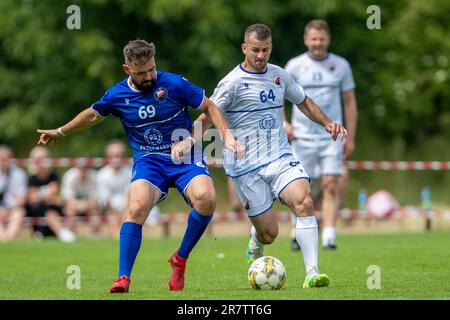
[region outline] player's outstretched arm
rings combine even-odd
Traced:
[[[310,119],[315,122],[324,126],[326,131],[330,133],[334,141],[340,134],[343,141],[347,136],[347,131],[344,127],[337,123],[331,121],[318,105],[313,102],[308,96],[303,103],[297,105],[300,111],[301,111]]]
[[[45,146],[49,144],[53,146],[55,145],[56,141],[67,135],[92,127],[100,123],[104,118],[99,115],[93,108],[89,107],[81,112],[74,118],[69,122],[63,126],[57,129],[37,129],[37,131],[40,135],[39,137],[38,144],[41,144]]]
[[[238,140],[236,140],[234,136],[229,129],[226,119],[218,108],[209,98],[205,97],[205,98],[200,108],[206,118],[209,122],[217,128],[222,135],[224,139],[224,144],[226,148],[236,153],[237,153],[238,159],[242,159],[244,155],[244,149]],[[207,122],[203,120],[202,125],[211,125]],[[202,120],[202,114],[196,121]],[[203,133],[208,129],[202,129]]]

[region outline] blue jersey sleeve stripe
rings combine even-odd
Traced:
[[[199,108],[203,102],[205,95],[205,91],[204,89],[197,86],[190,82],[185,78],[180,76],[180,88],[182,92],[181,94],[181,98],[184,103],[185,104],[190,106],[195,109]]]
[[[206,95],[205,96],[205,91],[203,88],[202,92],[203,90],[203,97],[199,105],[198,106],[194,106],[193,105],[194,109],[199,109],[203,103],[205,99]]]
[[[91,107],[96,113],[99,117],[104,118],[108,116],[109,115],[103,115],[97,110],[96,110],[94,105],[91,105]]]

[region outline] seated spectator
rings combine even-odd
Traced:
[[[127,159],[126,146],[121,140],[112,140],[107,145],[105,149],[105,154],[108,164],[99,170],[97,177],[98,197],[100,207],[105,214],[108,222],[110,238],[118,239],[119,233],[122,221],[126,217],[126,213],[128,201],[128,192],[132,173],[132,169],[130,165],[126,163]],[[159,208],[154,205],[147,220],[150,225],[156,224],[159,219]]]
[[[113,140],[106,145],[105,152],[108,164],[99,170],[97,177],[98,195],[99,204],[107,219],[109,228],[109,233],[111,238],[118,238],[121,224],[126,212],[128,200],[128,193],[132,171],[131,166],[125,163],[127,158],[125,144],[119,140]]]
[[[97,172],[85,163],[80,162],[77,166],[70,169],[65,172],[62,178],[61,194],[65,202],[64,212],[66,221],[65,225],[72,231],[75,232],[76,228],[76,221],[77,217],[86,217],[92,229],[92,234],[93,238],[99,238],[101,235],[101,220],[99,208],[97,202]]]
[[[31,150],[30,155],[31,162],[26,205],[27,216],[31,218],[34,233],[34,237],[39,238],[49,236],[57,236],[62,242],[72,242],[76,240],[75,234],[71,231],[64,227],[61,221],[63,204],[63,200],[59,195],[59,191],[60,187],[59,180],[57,173],[52,169],[49,157],[49,152],[45,147],[37,146]]]
[[[12,153],[11,149],[5,145],[0,145],[0,241],[10,241],[17,237],[20,231],[23,221],[25,213],[24,207],[25,203],[27,188],[27,176],[24,170],[17,167],[11,163]]]

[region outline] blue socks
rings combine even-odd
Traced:
[[[182,258],[187,259],[190,253],[206,229],[213,216],[212,214],[208,216],[204,216],[199,213],[193,208],[192,209],[188,219],[187,229],[186,230],[180,247],[178,251],[178,256]]]
[[[122,224],[120,232],[119,247],[120,247],[119,256],[119,272],[118,276],[120,277],[124,275],[130,277],[133,266],[137,255],[141,245],[142,239],[142,225],[127,221]]]
[[[142,226],[133,222],[128,221],[123,223],[120,231],[119,250],[119,270],[118,277],[125,276],[123,275],[130,277],[134,263],[140,248],[142,240]],[[186,230],[180,247],[177,254],[182,258],[187,259],[190,253],[206,229],[213,216],[214,215],[204,216],[202,215],[192,208],[191,212],[189,216]]]

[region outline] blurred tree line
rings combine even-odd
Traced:
[[[424,157],[433,160],[448,160],[450,133],[450,81],[449,66],[450,36],[448,30],[450,2],[446,0],[419,0],[377,1],[381,11],[381,30],[369,30],[366,26],[370,1],[306,0],[299,1],[255,0],[145,0],[139,1],[109,0],[1,0],[0,6],[0,143],[11,144],[17,156],[26,156],[37,140],[36,128],[54,128],[68,121],[80,111],[99,99],[108,88],[125,77],[121,67],[123,62],[122,49],[128,40],[139,38],[154,42],[157,48],[157,69],[182,74],[194,83],[204,88],[209,97],[219,80],[244,58],[240,49],[244,30],[250,23],[263,22],[272,28],[274,45],[271,62],[283,66],[290,58],[305,51],[302,38],[304,25],[314,17],[328,20],[332,34],[331,51],[344,57],[351,63],[357,87],[357,98],[360,112],[355,159],[372,158],[379,159],[408,157],[403,152],[434,144],[435,153],[424,152]],[[82,155],[101,156],[106,141],[112,138],[126,138],[119,121],[109,119],[96,127],[69,137],[53,150],[53,154],[68,156]],[[73,3],[81,8],[81,30],[69,30],[65,24],[71,14],[65,11]],[[375,145],[392,147],[392,154],[380,148]]]

